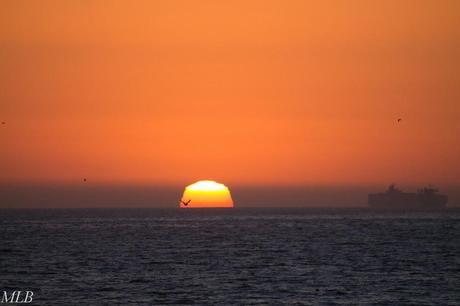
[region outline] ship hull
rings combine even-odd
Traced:
[[[447,196],[441,195],[434,195],[427,197],[421,196],[417,194],[413,193],[401,193],[396,196],[381,193],[379,194],[369,194],[368,199],[368,204],[371,208],[382,209],[399,209],[403,210],[420,209],[442,209],[446,207],[448,199]]]

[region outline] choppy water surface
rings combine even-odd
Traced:
[[[169,304],[299,304],[324,305],[357,304],[370,305],[460,305],[460,212],[456,210],[427,213],[380,213],[367,210],[341,209],[300,209],[166,210],[154,209],[132,210],[4,210],[0,211],[0,290],[34,290],[33,305],[119,305],[137,304],[146,305]]]

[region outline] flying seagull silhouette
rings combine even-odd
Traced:
[[[185,206],[187,206],[191,201],[191,199],[189,199],[189,200],[185,202],[181,200],[180,202]]]

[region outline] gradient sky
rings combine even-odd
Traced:
[[[85,176],[89,182],[143,184],[188,184],[199,179],[212,179],[230,185],[338,185],[343,184],[360,185],[397,183],[414,184],[460,185],[460,1],[197,1],[39,1],[1,0],[0,5],[0,121],[6,121],[0,127],[0,183],[79,183]]]

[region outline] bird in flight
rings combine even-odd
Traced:
[[[397,121],[398,123],[402,121],[402,118],[398,118]]]
[[[189,199],[189,200],[185,202],[181,200],[181,203],[185,206],[187,206],[191,201],[191,199]]]

